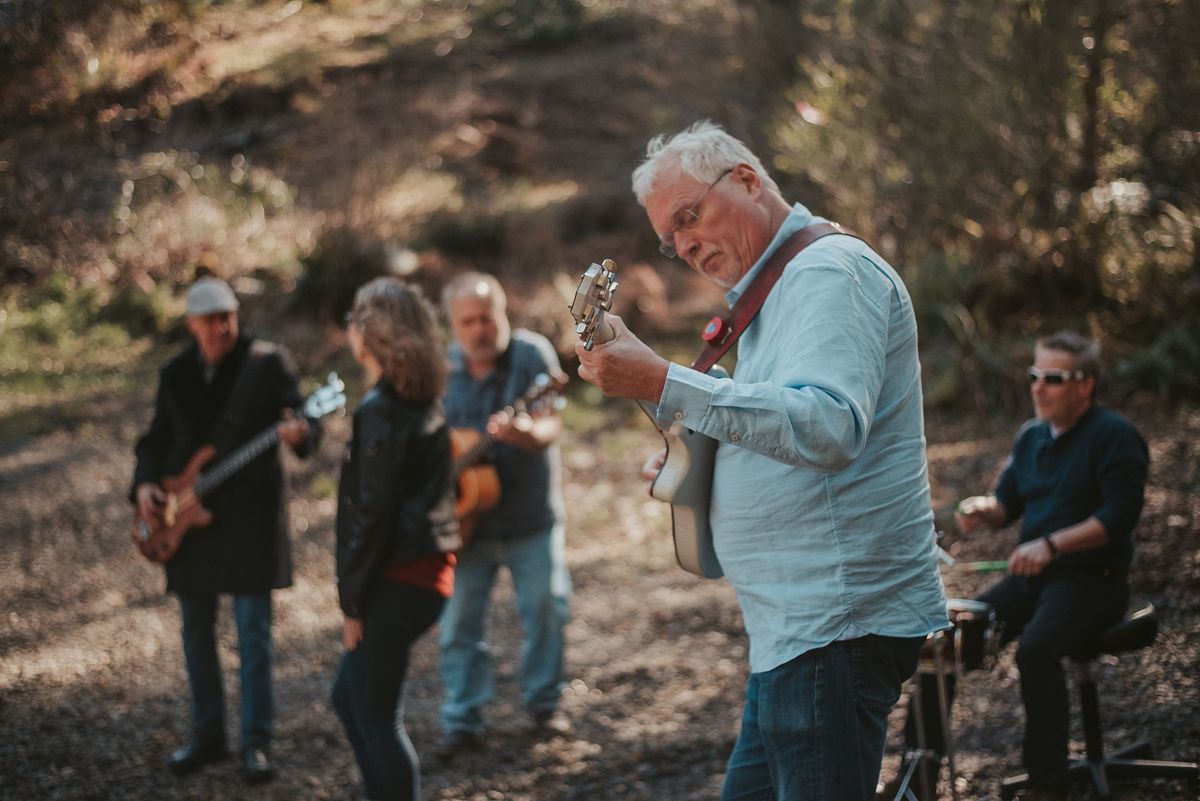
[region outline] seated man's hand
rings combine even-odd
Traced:
[[[1009,572],[1013,575],[1029,577],[1038,575],[1053,558],[1049,546],[1043,538],[1020,544],[1011,554],[1009,560]]]
[[[965,535],[984,527],[995,527],[1003,522],[1003,509],[995,496],[991,495],[970,497],[960,502],[955,509],[955,522],[959,531]]]

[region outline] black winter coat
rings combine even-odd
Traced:
[[[254,393],[237,421],[226,411],[243,365],[251,353],[252,341],[244,336],[218,366],[210,384],[205,381],[204,366],[198,347],[194,343],[162,367],[153,421],[134,449],[137,461],[130,496],[141,482],[157,481],[180,472],[199,447],[211,443],[218,452],[210,467],[267,428],[279,422],[284,408],[298,409],[303,403],[292,358],[284,349],[262,342],[252,343],[258,363]],[[287,481],[277,444],[203,498],[203,505],[214,515],[210,526],[189,530],[175,556],[166,564],[167,590],[183,594],[258,593],[291,585],[291,569],[286,502]],[[310,419],[310,438],[295,451],[305,457],[320,439],[319,423]]]
[[[354,414],[352,437],[341,472],[336,528],[339,606],[348,617],[361,618],[363,597],[386,566],[459,549],[462,543],[455,513],[455,487],[449,431],[441,402],[419,403],[403,400],[387,382],[381,381],[365,396]]]

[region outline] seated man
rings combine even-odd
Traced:
[[[1061,799],[1065,795],[1068,760],[1069,697],[1062,659],[1084,648],[1124,615],[1129,598],[1128,573],[1134,550],[1133,531],[1141,512],[1149,459],[1146,443],[1130,422],[1094,401],[1101,366],[1099,344],[1075,333],[1065,332],[1039,339],[1029,376],[1036,417],[1022,427],[994,493],[965,499],[955,512],[959,530],[966,534],[984,527],[1001,528],[1022,517],[1020,541],[1008,559],[1008,575],[978,597],[993,607],[1002,630],[1002,644],[1015,639],[1026,725],[1022,756],[1033,785],[1021,798]],[[937,715],[928,709],[938,701],[929,681],[922,694],[927,746],[940,753],[944,738]]]

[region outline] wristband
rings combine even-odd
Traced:
[[[1051,535],[1044,535],[1042,539],[1044,540],[1051,554],[1051,559],[1056,559],[1059,555],[1059,551],[1055,546],[1050,536]]]

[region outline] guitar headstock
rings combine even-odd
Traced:
[[[615,273],[617,265],[610,259],[606,259],[599,265],[592,263],[581,277],[574,300],[569,307],[572,315],[576,322],[576,332],[584,343],[584,349],[589,351],[593,348],[597,335],[601,336],[601,342],[605,341],[603,323],[603,315],[610,310],[614,294],[618,286]]]
[[[556,410],[560,408],[564,400],[562,394],[568,382],[566,374],[559,370],[555,370],[551,373],[541,373],[537,375],[522,397],[517,400],[510,408],[513,414],[527,414],[534,416],[549,410]]]
[[[344,383],[338,376],[336,372],[330,372],[327,379],[327,383],[317,389],[309,395],[304,404],[304,415],[312,419],[319,419],[333,412],[343,410],[346,402],[345,387]]]

